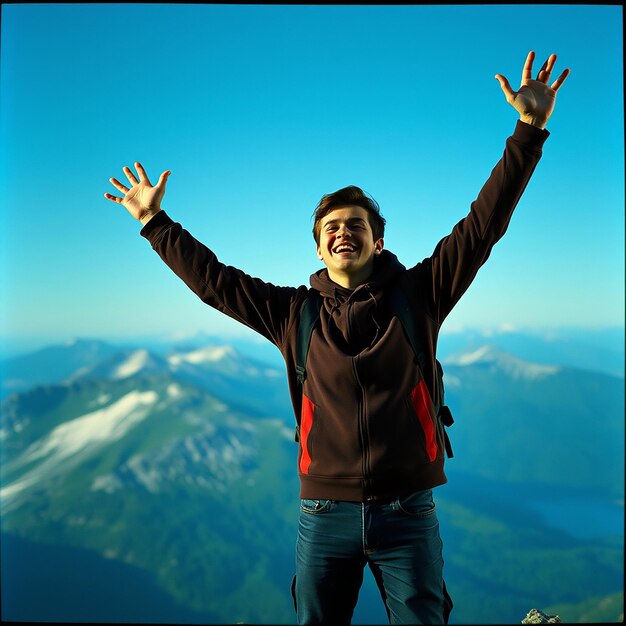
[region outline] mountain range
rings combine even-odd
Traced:
[[[184,342],[165,346],[121,346],[102,341],[78,340],[2,361],[3,391],[0,420],[2,540],[2,618],[17,621],[91,621],[157,623],[294,623],[293,607],[289,592],[293,568],[298,498],[293,420],[283,368],[223,343]],[[614,373],[526,360],[493,344],[472,345],[443,359],[447,401],[456,419],[449,431],[455,455],[446,465],[450,483],[436,491],[446,558],[446,580],[455,601],[452,623],[518,623],[532,607],[558,611],[567,621],[617,621],[623,610],[623,504],[624,482],[624,379]],[[387,619],[371,578],[366,578],[353,623],[385,623]],[[576,509],[576,519],[559,513]]]

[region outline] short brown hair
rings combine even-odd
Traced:
[[[319,245],[320,237],[320,230],[322,218],[335,209],[343,206],[352,205],[362,207],[367,211],[369,222],[373,232],[374,241],[384,237],[385,220],[380,212],[380,208],[377,202],[360,188],[354,185],[350,185],[329,194],[325,194],[321,199],[316,208],[313,215],[314,219],[313,234],[315,240]]]

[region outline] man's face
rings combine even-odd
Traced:
[[[361,207],[351,205],[334,209],[321,220],[320,229],[320,241],[317,247],[317,254],[327,267],[331,279],[341,285],[349,288],[353,288],[367,281],[372,274],[374,257],[382,251],[384,243],[382,238],[374,241],[367,211]]]

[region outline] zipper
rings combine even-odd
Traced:
[[[364,387],[361,382],[358,373],[357,363],[359,358],[359,354],[353,358],[353,371],[357,385],[361,393],[361,398],[359,399],[357,417],[363,454],[362,461],[362,468],[365,485],[369,482],[369,440],[366,419],[366,396]]]
[[[351,331],[352,326],[351,319],[353,315],[353,304],[349,299],[347,303],[346,320],[346,341],[348,345],[350,345],[352,332]]]
[[[363,482],[366,492],[369,491],[371,471],[370,470],[370,449],[367,418],[367,409],[365,388],[359,377],[358,370],[359,353],[352,360],[354,377],[361,395],[358,405],[357,417],[362,448],[362,464]],[[347,340],[349,345],[351,343],[354,312],[354,304],[348,299],[347,324]]]

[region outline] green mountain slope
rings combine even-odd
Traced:
[[[294,614],[289,589],[293,572],[298,496],[292,424],[271,402],[250,407],[245,397],[252,371],[238,373],[236,358],[220,369],[220,359],[186,358],[184,368],[134,352],[90,364],[90,376],[76,376],[64,384],[40,386],[5,399],[1,412],[2,477],[2,579],[12,583],[3,585],[5,619],[49,619],[57,621],[89,621],[104,614],[107,621],[155,622],[155,607],[161,607],[167,622],[294,623]],[[530,379],[527,365],[499,358],[447,365],[447,386],[457,421],[451,430],[456,457],[448,462],[452,483],[436,491],[444,545],[447,582],[455,602],[454,623],[518,623],[531,608],[559,607],[563,620],[576,621],[585,615],[609,615],[623,586],[623,534],[577,538],[563,529],[549,528],[529,504],[528,493],[575,482],[571,475],[554,477],[555,466],[532,446],[549,439],[552,458],[565,459],[582,430],[566,427],[574,412],[587,424],[591,410],[613,411],[615,405],[602,399],[586,400],[594,388],[612,399],[606,379],[564,370],[551,372],[549,385],[540,376]],[[597,492],[597,483],[612,471],[601,459],[619,431],[612,416],[593,428],[602,446],[588,446],[584,470],[572,465],[570,473],[587,476],[580,497]],[[356,614],[366,621],[384,623],[386,619],[378,593],[366,586]],[[218,393],[198,381],[211,368],[219,377]],[[125,596],[123,590],[130,579],[136,580],[135,592]],[[587,478],[588,466],[608,473]],[[517,489],[527,489],[523,499],[514,497]],[[578,389],[558,400],[575,383]],[[80,569],[84,584],[75,584]]]
[[[482,477],[512,484],[538,485],[593,490],[608,498],[624,500],[624,380],[613,376],[582,370],[530,364],[492,348],[484,348],[465,358],[452,358],[444,362],[446,397],[456,419],[450,433],[457,458],[454,463],[460,470],[470,472]]]

